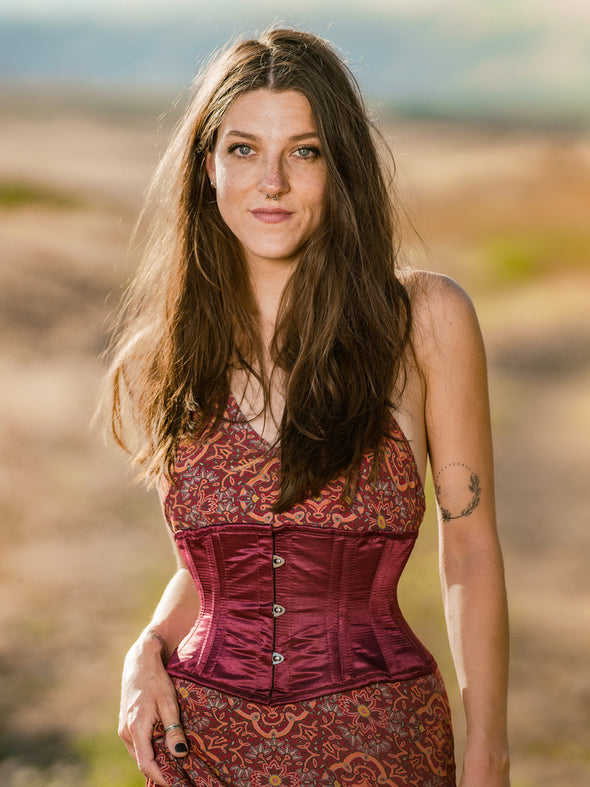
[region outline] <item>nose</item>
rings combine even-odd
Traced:
[[[274,196],[276,194],[285,194],[289,189],[289,185],[283,161],[280,156],[269,156],[263,162],[263,166],[260,179],[258,185],[258,189],[261,194]]]

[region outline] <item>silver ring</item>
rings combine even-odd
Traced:
[[[174,723],[164,728],[164,732],[165,736],[169,732],[175,729],[182,729],[182,724],[178,723]]]

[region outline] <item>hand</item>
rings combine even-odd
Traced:
[[[131,755],[136,761],[141,772],[156,784],[165,787],[167,783],[154,757],[152,742],[152,734],[155,723],[160,722],[164,730],[175,724],[180,724],[179,709],[174,685],[165,670],[162,657],[163,649],[163,642],[152,633],[147,632],[139,638],[126,655],[122,680],[121,705],[118,733]],[[174,757],[181,758],[188,754],[188,748],[182,726],[172,728],[166,734],[166,741],[169,751]]]

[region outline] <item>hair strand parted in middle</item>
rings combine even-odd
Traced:
[[[113,431],[122,444],[121,387],[128,388],[140,447],[133,454],[150,481],[173,465],[176,444],[190,432],[196,439],[219,424],[227,404],[232,369],[242,368],[262,382],[265,405],[269,405],[272,370],[265,367],[256,303],[241,248],[221,217],[205,167],[206,153],[214,149],[218,129],[231,103],[244,92],[260,89],[300,91],[311,105],[327,166],[327,186],[322,224],[303,249],[282,297],[270,357],[285,379],[285,407],[279,431],[281,462],[280,495],[274,510],[282,512],[311,494],[316,496],[327,482],[342,474],[346,479],[343,498],[355,490],[355,469],[367,449],[378,453],[390,409],[400,395],[404,380],[403,363],[411,322],[409,297],[395,273],[396,249],[394,212],[371,126],[357,83],[334,50],[312,34],[272,28],[257,39],[236,43],[208,69],[158,171],[152,192],[160,201],[142,269],[129,290],[113,368]]]

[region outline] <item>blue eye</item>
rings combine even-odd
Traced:
[[[319,156],[320,154],[319,150],[315,147],[305,146],[307,147],[301,147],[297,149],[297,154],[298,152],[299,157],[307,159],[315,158]]]
[[[249,155],[252,149],[250,146],[244,143],[236,144],[229,147],[229,153],[237,152],[241,158]]]

